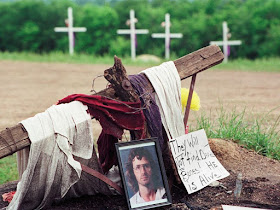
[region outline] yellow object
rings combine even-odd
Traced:
[[[181,98],[182,108],[182,112],[183,114],[185,110],[187,105],[188,97],[189,93],[189,89],[183,88],[181,88]],[[198,95],[194,90],[193,93],[191,103],[190,109],[193,110],[198,111],[200,108],[200,99]]]

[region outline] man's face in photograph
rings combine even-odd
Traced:
[[[137,181],[139,185],[148,186],[151,182],[152,172],[150,163],[147,159],[146,157],[142,157],[142,159],[138,159],[136,156],[133,160],[133,170]]]

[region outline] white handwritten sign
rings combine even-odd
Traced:
[[[169,141],[172,154],[176,164],[179,175],[187,190],[189,194],[197,191],[205,187],[214,181],[227,177],[229,174],[228,172],[221,164],[210,149],[205,131],[203,129],[179,137],[175,139]]]

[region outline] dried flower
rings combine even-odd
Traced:
[[[186,109],[189,92],[189,89],[183,88],[181,88],[181,97],[182,109],[182,113],[184,113],[185,109]],[[191,103],[190,109],[196,111],[198,111],[200,108],[200,99],[198,95],[194,90],[193,93]]]

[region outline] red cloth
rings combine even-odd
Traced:
[[[10,203],[12,201],[13,197],[16,192],[17,191],[10,191],[12,192],[4,193],[2,196],[4,203],[5,201]]]
[[[99,120],[104,132],[108,134],[112,135],[120,139],[123,133],[123,129],[132,130],[141,132],[141,136],[143,136],[145,118],[143,114],[142,110],[138,110],[141,106],[140,101],[136,102],[120,102],[108,99],[102,96],[96,95],[74,94],[66,97],[58,101],[58,104],[64,103],[68,103],[75,100],[79,101],[88,106],[90,114],[95,118]]]
[[[114,144],[118,142],[118,139],[115,137],[111,135],[106,134],[102,131],[99,137],[97,142],[98,146],[99,156],[99,160],[104,173],[107,173],[113,165],[117,165],[118,163],[116,150]]]
[[[75,100],[79,101],[88,106],[89,112],[91,116],[97,119],[100,123],[103,129],[99,137],[98,142],[99,161],[100,161],[103,171],[105,174],[113,165],[117,165],[117,156],[115,150],[115,144],[119,138],[120,140],[123,133],[123,129],[132,130],[140,133],[141,137],[145,139],[144,132],[144,126],[145,118],[143,112],[139,109],[141,106],[140,101],[136,102],[120,102],[108,99],[102,96],[96,95],[73,94],[59,100],[57,104],[68,103]]]

